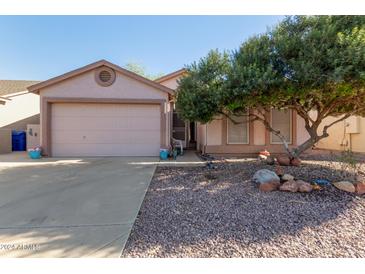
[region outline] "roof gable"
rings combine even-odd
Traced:
[[[182,75],[187,72],[185,68],[183,68],[181,69],[176,71],[165,75],[157,79],[155,79],[155,82],[160,83],[161,83],[168,80],[178,76]]]
[[[162,85],[123,68],[105,60],[101,60],[96,62],[95,62],[80,68],[50,79],[28,87],[28,91],[35,93],[39,93],[39,90],[44,88],[58,83],[71,78],[87,72],[100,67],[105,66],[111,68],[120,73],[128,77],[145,84],[153,87],[169,94],[173,94],[175,92],[169,88]]]

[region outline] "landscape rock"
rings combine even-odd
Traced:
[[[121,257],[139,258],[154,257],[219,257],[223,258],[242,257],[304,258],[323,257],[333,258],[352,257],[365,258],[365,213],[365,194],[357,197],[331,186],[325,187],[321,190],[314,190],[310,193],[296,193],[276,191],[270,192],[260,192],[257,184],[253,184],[252,177],[257,170],[265,168],[275,171],[275,166],[267,166],[252,160],[241,162],[223,162],[217,164],[218,170],[210,170],[204,167],[182,167],[158,166],[153,177],[125,248]],[[285,172],[307,182],[311,182],[318,178],[325,178],[332,182],[344,180],[342,172],[337,172],[342,166],[334,155],[323,153],[317,153],[306,158],[301,167],[281,167]],[[212,173],[218,178],[210,183],[202,174]],[[365,161],[361,165],[361,172],[365,172]],[[191,238],[198,239],[192,244]],[[365,182],[357,179],[353,182]],[[321,188],[318,184],[312,186]]]
[[[279,176],[283,176],[284,175],[284,171],[282,167],[280,165],[276,165],[275,168],[275,173]]]
[[[290,180],[286,182],[280,186],[280,190],[283,191],[293,192],[297,192],[299,188],[299,186],[297,182],[293,180]]]
[[[269,182],[262,184],[259,185],[259,189],[260,191],[269,192],[274,191],[278,189],[280,185],[280,182],[276,181],[273,181]]]
[[[255,182],[259,183],[259,189],[266,192],[276,190],[280,185],[280,179],[274,172],[267,169],[262,169],[260,170],[259,170],[254,174],[253,179]]]
[[[339,189],[347,192],[354,193],[356,190],[354,184],[348,181],[341,181],[333,183],[334,186]]]
[[[298,158],[295,158],[291,160],[290,163],[292,166],[298,166],[296,167],[300,166],[301,162],[302,161]]]
[[[280,165],[285,166],[289,166],[290,164],[290,159],[286,156],[278,156],[277,159],[277,161]]]
[[[296,181],[298,185],[299,186],[298,191],[304,193],[308,193],[312,191],[313,190],[313,186],[309,183],[302,180],[298,180]]]
[[[365,182],[358,182],[356,185],[356,193],[360,195],[365,194]]]
[[[253,180],[258,183],[264,183],[269,182],[274,180],[279,181],[280,179],[274,172],[267,169],[261,169],[257,171],[256,171],[254,175],[253,176]]]
[[[294,180],[294,176],[293,176],[289,174],[284,174],[281,179],[284,181]]]

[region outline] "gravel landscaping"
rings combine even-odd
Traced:
[[[265,193],[258,190],[257,185],[252,182],[252,176],[258,170],[264,168],[274,170],[274,166],[266,165],[253,158],[237,163],[218,163],[215,170],[204,167],[181,168],[159,167],[156,171],[123,253],[123,257],[365,257],[365,197],[341,191],[332,186],[310,193],[292,193],[277,191]],[[325,178],[331,181],[342,180],[340,173],[335,169],[340,166],[334,160],[317,156],[317,158],[303,161],[301,167],[283,167],[285,172],[303,180],[310,181],[319,178]],[[365,171],[364,165],[360,168]]]

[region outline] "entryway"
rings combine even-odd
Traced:
[[[183,141],[183,145],[185,149],[190,149],[195,150],[196,148],[196,139],[197,135],[196,128],[196,122],[190,122],[182,120],[178,115],[178,114],[175,110],[173,113],[173,125],[172,136],[174,139],[181,140]]]

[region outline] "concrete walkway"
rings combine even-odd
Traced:
[[[39,160],[28,159],[24,153],[13,153],[0,156],[0,241],[1,245],[0,256],[5,257],[119,257],[124,247],[154,172],[158,159],[154,157],[120,157],[69,159],[46,158]]]

